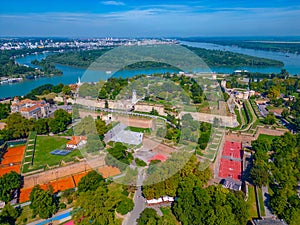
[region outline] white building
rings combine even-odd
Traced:
[[[80,148],[86,144],[87,142],[86,137],[82,136],[72,136],[72,138],[69,142],[68,141],[66,145],[67,149],[71,149],[71,150]]]

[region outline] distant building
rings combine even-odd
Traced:
[[[250,72],[247,70],[236,70],[235,69],[234,74],[239,74],[246,73]]]
[[[11,109],[11,113],[19,112],[24,117],[28,119],[32,118],[36,119],[41,118],[45,118],[49,116],[49,104],[47,103],[43,100],[36,101],[28,99],[21,100],[21,102],[16,96],[12,102]]]
[[[73,149],[71,150],[82,147],[83,146],[87,143],[86,137],[82,136],[72,136],[72,138],[69,142],[68,141],[66,145],[67,149]]]
[[[222,186],[225,188],[232,189],[230,190],[240,191],[242,186],[242,182],[241,181],[233,180],[233,179],[229,177],[224,179],[221,182]]]
[[[255,91],[254,90],[250,90],[249,93],[249,97],[255,96]]]
[[[162,197],[161,197],[157,199],[154,199],[146,200],[146,203],[149,205],[154,205],[164,203],[174,202],[175,201],[174,197],[166,196]]]
[[[239,92],[240,91],[235,92],[235,97],[239,99],[243,99],[246,100],[250,97],[254,96],[255,95],[255,91],[251,91],[253,90],[249,91]]]
[[[142,143],[143,135],[143,133],[141,132],[135,132],[128,130],[126,130],[127,126],[121,123],[120,123],[107,132],[104,136],[104,142],[107,143],[110,141],[117,142],[125,143],[127,144],[138,145]]]
[[[287,225],[287,224],[284,220],[280,220],[275,218],[266,218],[262,219],[254,219],[252,222],[252,224],[257,225]]]

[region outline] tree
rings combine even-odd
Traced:
[[[53,86],[51,91],[55,93],[59,93],[63,91],[62,90],[64,86],[61,82],[60,84],[59,84],[55,86]]]
[[[5,174],[1,177],[0,178],[0,200],[5,201],[3,202],[8,202],[11,200],[11,196],[14,190],[20,187],[21,183],[21,176],[17,173],[13,171],[11,173]]]
[[[104,142],[100,139],[98,135],[92,134],[88,134],[87,137],[87,143],[85,147],[84,148],[88,154],[89,153],[96,152],[104,149]]]
[[[78,199],[76,201],[74,206],[76,213],[72,216],[75,224],[86,225],[94,224],[101,225],[115,225],[120,224],[120,220],[115,217],[115,210],[119,203],[121,198],[121,193],[117,191],[113,191],[102,186],[100,186],[94,191],[81,192]]]
[[[149,208],[145,208],[143,212],[141,213],[139,218],[137,220],[138,225],[156,225],[159,219],[159,218],[155,210],[156,209]]]
[[[0,103],[0,121],[1,119],[5,119],[9,116],[10,110],[10,105],[8,104],[4,104]]]
[[[72,118],[75,119],[79,119],[80,117],[79,111],[78,107],[73,105],[73,106],[72,110],[73,108],[72,114]]]
[[[289,114],[289,109],[285,108],[284,108],[281,114],[282,117],[286,118]]]
[[[254,165],[251,170],[250,175],[250,176],[252,180],[253,184],[258,186],[261,187],[268,184],[268,179],[269,175],[267,169],[260,165]]]
[[[272,87],[271,88],[268,92],[268,97],[271,98],[276,98],[280,97],[280,89],[274,86]]]
[[[41,218],[45,219],[50,217],[57,211],[57,207],[56,202],[54,198],[51,193],[47,190],[47,191],[42,190],[38,184],[37,186],[35,186],[30,194],[30,200],[31,202],[30,207],[33,211],[34,216],[35,215],[39,215]]]
[[[116,209],[116,211],[122,215],[124,215],[133,210],[134,204],[132,200],[133,199],[130,199],[126,197],[127,198],[123,198],[120,202]]]
[[[70,95],[72,93],[71,88],[67,85],[65,85],[62,89],[62,93],[65,95]]]
[[[81,179],[78,184],[78,192],[80,192],[95,191],[99,186],[103,186],[104,184],[104,180],[102,176],[103,175],[101,175],[95,171],[92,171],[90,172],[82,178]]]
[[[18,213],[16,209],[11,205],[10,204],[6,204],[2,210],[0,214],[0,224],[5,224],[14,225],[16,220],[18,217]]]
[[[13,113],[8,116],[6,120],[6,125],[4,130],[2,130],[3,135],[7,140],[12,139],[24,138],[28,136],[30,130],[33,130],[34,125],[33,120],[29,120],[22,117],[20,113]]]
[[[102,141],[104,137],[104,134],[108,131],[108,127],[106,125],[105,121],[103,121],[100,117],[96,119],[95,124],[97,131],[97,132],[100,137]]]
[[[72,115],[65,111],[66,110],[60,109],[54,112],[54,118],[50,119],[48,123],[49,127],[51,132],[56,133],[62,132],[62,131],[66,130],[67,126],[72,122]]]
[[[37,132],[39,134],[45,134],[49,133],[48,120],[45,118],[42,118],[38,119],[36,122],[35,120],[34,128]]]
[[[265,118],[263,121],[265,124],[272,125],[276,122],[276,118],[274,114],[275,113],[269,113]]]
[[[107,100],[105,100],[105,108],[109,109],[107,108],[109,108],[109,104]]]

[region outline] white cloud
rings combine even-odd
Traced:
[[[100,2],[105,5],[119,6],[123,6],[126,4],[124,2],[118,1],[102,1],[104,2]]]

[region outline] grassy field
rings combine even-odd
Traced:
[[[249,102],[248,101],[248,100],[244,102],[244,105],[247,111],[247,114],[249,118],[247,119],[249,119],[249,123],[251,123],[253,120],[255,116],[255,115],[252,114],[250,108],[251,106]]]
[[[67,139],[58,137],[56,136],[38,136],[36,140],[35,154],[34,157],[33,164],[33,168],[38,168],[47,164],[51,166],[51,165],[55,165],[60,164],[61,160],[70,161],[76,156],[81,156],[81,152],[77,150],[72,151],[71,153],[65,156],[53,155],[50,154],[50,152],[56,149],[64,149],[66,144],[68,141]]]
[[[255,194],[254,187],[249,185],[248,188],[248,198],[247,202],[249,205],[249,216],[250,218],[248,219],[254,218],[258,218],[257,209],[256,205]]]
[[[177,225],[181,224],[177,221],[176,217],[173,214],[170,207],[160,207],[161,213],[162,211],[164,218],[165,216],[165,222],[169,222],[166,224],[172,224]]]
[[[262,189],[261,188],[257,188],[258,192],[259,202],[260,204],[261,216],[265,216],[265,211],[263,197],[262,193]]]
[[[22,207],[22,211],[20,216],[17,219],[16,224],[23,225],[25,225],[30,222],[35,221],[33,220],[39,219],[38,217],[32,218],[32,210],[31,210],[29,205],[27,206]]]
[[[241,108],[241,113],[243,117],[245,125],[244,123],[244,128],[249,122],[249,121],[245,111],[244,107]]]
[[[239,130],[240,129],[242,124],[241,117],[241,116],[238,109],[236,107],[234,110],[236,115],[237,121],[239,124],[237,127],[231,129],[234,130]]]
[[[263,140],[269,142],[271,145],[271,143],[273,140],[274,139],[278,136],[267,135],[265,134],[261,134],[258,136],[258,140]]]
[[[149,133],[150,134],[151,133],[151,129],[149,128],[142,128],[129,126],[124,130],[129,130],[135,132]]]

